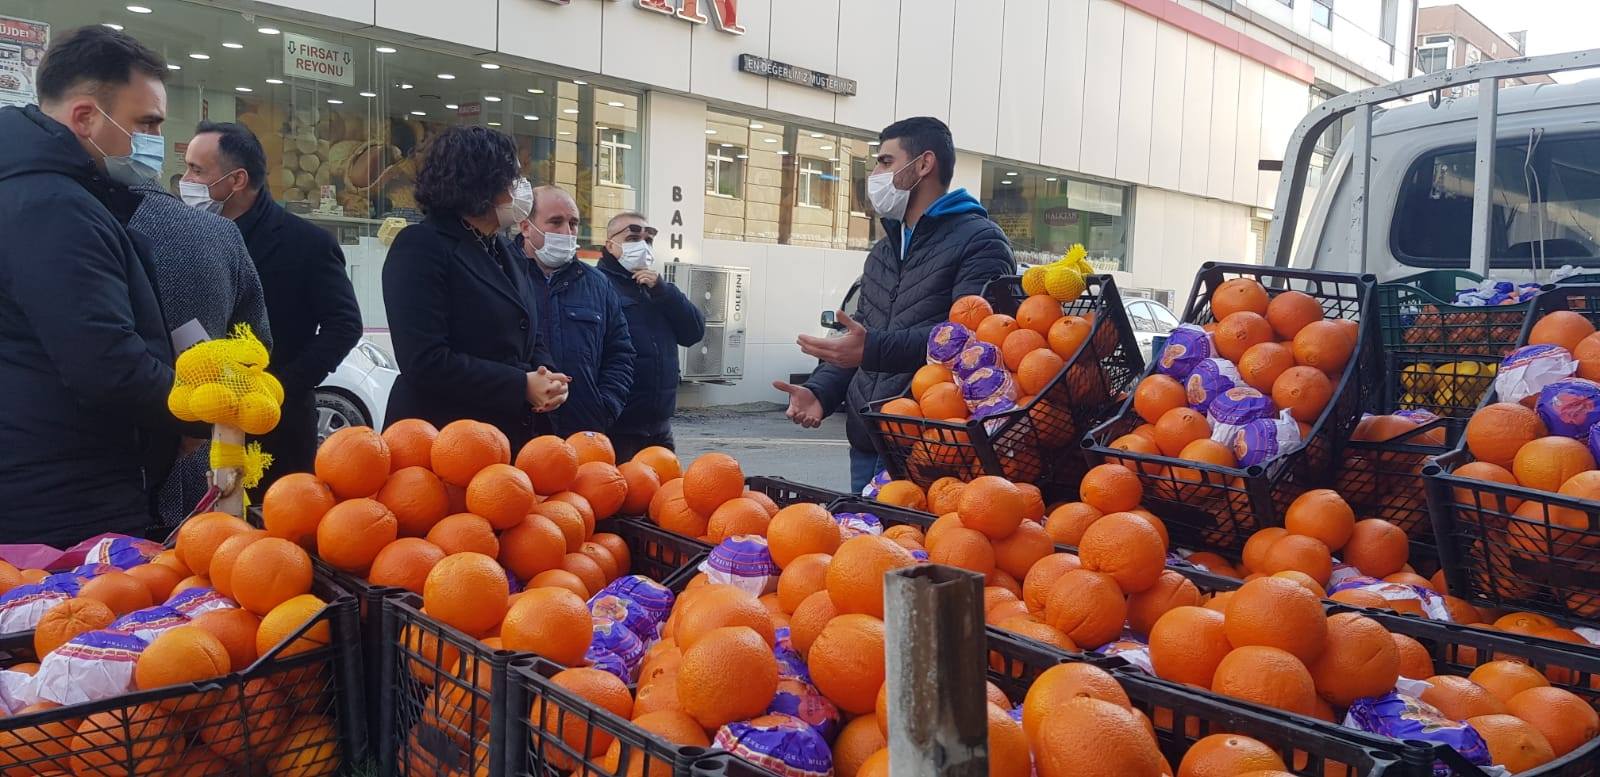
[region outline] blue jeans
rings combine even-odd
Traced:
[[[862,491],[883,468],[881,459],[876,452],[865,452],[851,446],[849,452],[851,487],[851,494],[859,496]]]

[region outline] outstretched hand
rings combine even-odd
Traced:
[[[836,311],[836,321],[845,327],[843,335],[833,337],[818,337],[807,335],[800,335],[797,340],[802,352],[831,365],[843,368],[858,368],[862,363],[867,335],[867,330],[842,310]]]
[[[797,386],[781,381],[774,381],[772,385],[776,389],[787,394],[789,398],[786,417],[794,423],[805,428],[816,428],[820,426],[824,415],[821,403],[811,390],[803,386]]]

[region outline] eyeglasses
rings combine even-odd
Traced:
[[[637,224],[630,224],[609,235],[607,239],[614,239],[619,235],[627,233],[627,237],[618,242],[637,242],[642,239],[645,243],[653,245],[653,242],[659,231],[653,227],[648,227]]]

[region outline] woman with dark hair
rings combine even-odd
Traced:
[[[472,419],[495,425],[510,439],[513,452],[549,426],[543,415],[566,401],[568,377],[552,370],[553,360],[538,334],[536,302],[523,259],[519,261],[501,232],[527,218],[532,204],[531,185],[518,175],[515,141],[500,132],[477,126],[451,128],[429,141],[417,174],[415,194],[426,219],[401,231],[390,248],[382,274],[388,321],[401,373],[390,394],[386,422],[418,417],[440,427],[455,420]]]

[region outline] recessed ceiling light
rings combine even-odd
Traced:
[[[1005,185],[1011,185],[1013,181],[1005,179],[1004,179],[1000,182]]]
[[[103,26],[118,31],[124,30],[124,26],[119,24],[113,23],[103,23]]]
[[[780,150],[777,152],[779,156],[783,155],[788,155],[790,152],[786,150]]]
[[[188,54],[189,58],[202,61],[211,59],[209,55],[204,53],[197,52]]]
[[[1014,176],[1019,175],[1019,173],[1015,171],[1009,171],[1005,174],[1008,176]]]
[[[749,125],[751,129],[764,129],[764,124],[753,122]]]
[[[764,138],[762,142],[771,143],[776,143],[779,141],[775,138],[769,138]]]
[[[571,83],[581,86],[589,84],[587,81],[578,79],[573,79]]]
[[[706,135],[716,135],[718,130],[708,128],[704,130]]]
[[[265,82],[272,85],[281,85],[284,83],[281,79],[273,78],[265,79]]]
[[[376,93],[368,91],[363,91],[358,93],[361,97],[366,98],[373,98],[378,97]]]
[[[151,8],[139,5],[129,5],[125,8],[130,12],[138,14],[149,14],[153,12]]]
[[[568,136],[572,135],[572,132],[568,131],[560,131],[559,130],[558,135],[564,136]]]
[[[597,125],[596,124],[595,129],[600,131],[604,131],[608,129],[608,127],[601,125]]]
[[[182,69],[181,66],[174,64],[168,64],[167,66],[169,70],[178,71]]]
[[[487,70],[497,70],[501,68],[500,64],[490,63],[480,63],[480,68]]]
[[[453,80],[457,77],[455,75],[448,73],[440,73],[436,76],[442,80]]]
[[[823,151],[828,151],[833,149],[833,145],[822,145],[818,148]]]
[[[838,157],[832,157],[828,160],[831,162],[836,162],[840,161]]]
[[[748,159],[748,155],[746,154],[739,154],[735,156],[738,159]]]
[[[379,46],[374,49],[377,53],[384,54],[389,54],[396,53],[397,49],[387,46]]]
[[[414,110],[409,113],[415,116],[427,116],[426,112],[418,110]]]
[[[335,98],[331,98],[327,100],[327,104],[336,105],[342,105],[343,101]]]
[[[815,132],[810,133],[810,137],[815,138],[820,138],[824,137],[824,133]]]
[[[575,108],[567,108],[563,109],[563,113],[571,115],[578,114],[579,110]]]
[[[493,121],[489,121],[491,122],[487,122],[488,126],[497,127],[501,126],[501,122]]]
[[[1057,177],[1047,177],[1046,176],[1045,181],[1050,182],[1055,182],[1058,180]]]
[[[399,86],[400,89],[405,90],[409,90],[414,88],[413,84],[407,83],[401,83]]]
[[[230,41],[224,42],[221,45],[225,48],[236,50],[244,48],[242,44],[235,42]]]
[[[258,33],[266,35],[276,35],[282,33],[279,29],[271,27],[262,27],[258,29]]]
[[[530,88],[526,90],[528,93],[537,95],[540,94],[544,94],[546,90],[535,88]]]
[[[723,148],[731,148],[733,144],[729,143],[720,143],[719,146]]]
[[[249,93],[254,92],[252,88],[241,86],[236,86],[235,89],[236,92],[245,93]]]
[[[540,118],[536,115],[529,114],[527,115],[523,115],[522,119],[529,121],[536,121]]]
[[[499,102],[503,100],[500,97],[491,95],[486,95],[484,98],[485,101],[490,102]]]
[[[625,103],[618,101],[608,101],[607,105],[611,107],[625,107]]]
[[[456,110],[459,108],[459,104],[455,104],[445,104],[443,107],[449,110]]]

